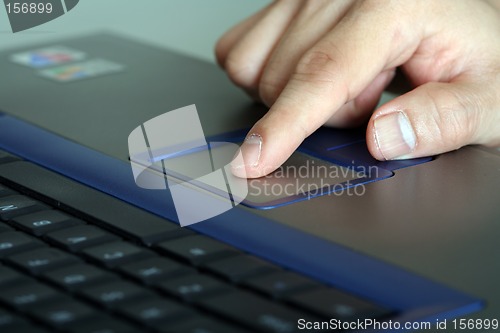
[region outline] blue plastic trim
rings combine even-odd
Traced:
[[[262,217],[256,216],[250,210],[237,207],[215,218],[192,226],[194,230],[233,245],[243,250],[303,274],[348,291],[397,311],[399,315],[391,320],[401,322],[443,319],[455,317],[482,309],[483,304],[481,300],[411,273],[377,259]],[[65,139],[8,115],[0,115],[0,148],[38,164],[170,220],[177,220],[168,191],[145,190],[136,186],[129,164]]]

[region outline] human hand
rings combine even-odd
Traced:
[[[217,59],[234,83],[246,90],[250,95],[271,107],[268,113],[254,125],[241,148],[245,165],[231,165],[235,175],[256,178],[274,171],[290,156],[303,140],[323,124],[342,127],[360,125],[369,119],[366,137],[369,152],[379,160],[402,159],[433,155],[456,149],[468,144],[500,145],[500,0],[423,0],[417,1],[337,0],[278,0],[233,28],[220,39],[216,47]],[[383,90],[392,80],[395,70],[399,66],[416,88],[373,111]]]

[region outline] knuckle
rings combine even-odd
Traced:
[[[252,72],[250,62],[246,59],[234,51],[230,51],[225,61],[224,67],[229,77],[236,85],[248,89],[253,89],[256,85],[255,80],[255,76]]]
[[[296,75],[302,77],[305,81],[318,82],[332,82],[334,75],[334,70],[337,66],[337,61],[331,56],[329,52],[322,50],[311,50],[304,55],[299,61],[296,68]]]
[[[461,132],[462,137],[458,137],[467,143],[472,143],[478,140],[481,135],[481,129],[486,128],[481,124],[484,111],[485,113],[484,106],[487,105],[486,99],[486,95],[477,93],[476,89],[468,88],[464,88],[459,92],[455,90],[450,91],[456,101],[456,109],[454,113],[456,119],[455,121]]]
[[[328,47],[324,48],[313,49],[309,51],[299,60],[292,78],[295,81],[306,83],[304,90],[309,86],[312,94],[327,96],[335,92],[335,98],[340,99],[345,103],[352,98],[346,82],[340,75],[341,72],[348,72],[348,68],[340,70],[341,66],[348,66],[348,63],[341,52],[333,45],[329,45]]]
[[[457,149],[473,141],[478,129],[480,101],[474,97],[475,94],[466,93],[438,85],[434,85],[428,92],[432,105],[432,113],[433,129],[435,140],[440,143],[445,143],[448,147]]]

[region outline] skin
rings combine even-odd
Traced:
[[[233,173],[238,176],[252,178],[261,177],[275,170],[288,158],[304,139],[321,126],[350,127],[367,123],[366,139],[369,151],[378,160],[411,158],[433,155],[457,149],[469,143],[500,147],[500,0],[426,0],[412,1],[390,0],[277,0],[228,31],[217,43],[216,54],[220,66],[226,70],[230,79],[254,98],[270,107],[268,113],[254,125],[241,149],[245,163],[233,163]],[[413,84],[414,89],[374,110],[383,90],[391,81],[398,66]]]

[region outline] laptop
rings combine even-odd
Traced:
[[[189,167],[198,165],[207,150],[212,154],[241,142],[247,130],[267,109],[254,103],[230,83],[223,72],[211,64],[113,33],[101,33],[0,52],[0,287],[0,332],[188,332],[192,333],[377,331],[498,330],[500,307],[499,187],[500,155],[497,150],[471,146],[439,156],[406,161],[378,162],[369,155],[364,142],[364,129],[348,130],[320,129],[306,141],[281,170],[283,174],[245,183],[245,196],[230,192],[231,208],[181,226],[181,214],[170,181],[186,182],[194,177]],[[178,138],[199,121],[207,149],[183,149],[181,154],[154,153],[151,135],[143,150],[131,148],[132,133],[150,134],[149,125],[155,119],[166,138]],[[182,214],[197,217],[203,206],[196,197],[200,192],[215,202],[225,201],[214,185],[206,180],[192,186]],[[193,123],[158,122],[160,118],[173,113],[193,116]],[[311,175],[312,170],[336,170],[339,174]],[[141,166],[154,182],[139,180]],[[143,154],[160,156],[159,163],[149,159]],[[308,171],[306,177],[289,171]],[[222,166],[232,158],[227,155],[220,162]],[[213,170],[221,168],[213,158]],[[264,190],[288,188],[284,192]]]

